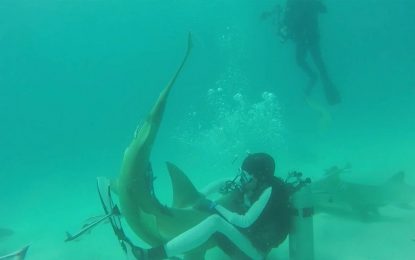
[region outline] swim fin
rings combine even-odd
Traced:
[[[339,92],[335,85],[329,80],[327,79],[322,81],[323,88],[326,98],[327,101],[329,105],[336,105],[340,103],[341,103],[341,97]]]

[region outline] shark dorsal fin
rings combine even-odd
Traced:
[[[191,206],[195,204],[202,196],[200,192],[198,192],[196,188],[182,170],[172,163],[166,162],[170,177],[172,182],[173,192],[173,207],[179,208],[183,208]]]

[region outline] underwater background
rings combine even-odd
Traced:
[[[0,9],[0,228],[12,230],[12,234],[0,234],[0,256],[32,243],[26,259],[125,259],[109,225],[102,225],[78,242],[64,243],[65,232],[76,230],[84,219],[103,213],[96,191],[95,182],[97,176],[117,177],[124,152],[139,122],[144,120],[163,87],[167,84],[184,54],[188,32],[192,33],[194,46],[190,58],[170,95],[161,128],[152,153],[156,193],[162,202],[168,204],[171,200],[171,189],[164,161],[171,161],[181,167],[198,188],[218,178],[235,176],[246,152],[268,152],[276,158],[278,176],[285,177],[288,172],[296,170],[313,179],[321,178],[329,167],[351,165],[351,171],[341,177],[347,180],[369,184],[382,184],[398,171],[405,171],[407,184],[415,185],[415,2],[408,0],[325,0],[329,12],[320,18],[322,51],[329,71],[342,96],[342,102],[335,106],[327,105],[320,83],[313,91],[310,99],[306,102],[303,89],[308,79],[296,65],[293,43],[279,41],[274,22],[260,19],[261,13],[269,10],[282,1],[229,0],[225,1],[177,0],[82,0],[1,0]],[[392,217],[393,221],[364,221],[317,213],[314,219],[315,259],[412,259],[415,255],[415,210],[388,206],[381,209],[381,214]],[[288,259],[288,242],[272,252],[270,259]],[[207,259],[226,259],[218,252],[212,252]]]

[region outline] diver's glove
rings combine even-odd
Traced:
[[[217,206],[217,203],[213,201],[206,198],[202,198],[192,207],[195,209],[201,211],[203,211],[211,213],[215,213],[216,211],[215,207]]]

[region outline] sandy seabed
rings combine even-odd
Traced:
[[[49,183],[44,183],[40,180],[26,184],[24,190],[7,192],[11,196],[2,196],[4,210],[0,216],[0,222],[5,227],[13,229],[15,233],[8,237],[3,237],[0,241],[0,255],[13,251],[27,244],[31,244],[26,260],[65,259],[126,259],[111,229],[109,224],[102,224],[78,241],[64,242],[66,231],[75,232],[87,218],[103,214],[95,188],[95,178],[88,179],[74,178],[69,180],[57,177]],[[371,259],[381,260],[385,259],[413,259],[415,251],[415,210],[406,210],[390,206],[381,209],[381,214],[388,219],[373,222],[369,222],[353,219],[348,219],[325,214],[318,214],[314,216],[315,259],[323,260],[336,259],[342,260]],[[288,252],[288,243],[287,241],[271,253],[268,259],[289,259]],[[207,259],[227,259],[220,251],[215,249],[208,252]],[[129,236],[135,237],[128,229]],[[55,176],[66,176],[64,173]]]

